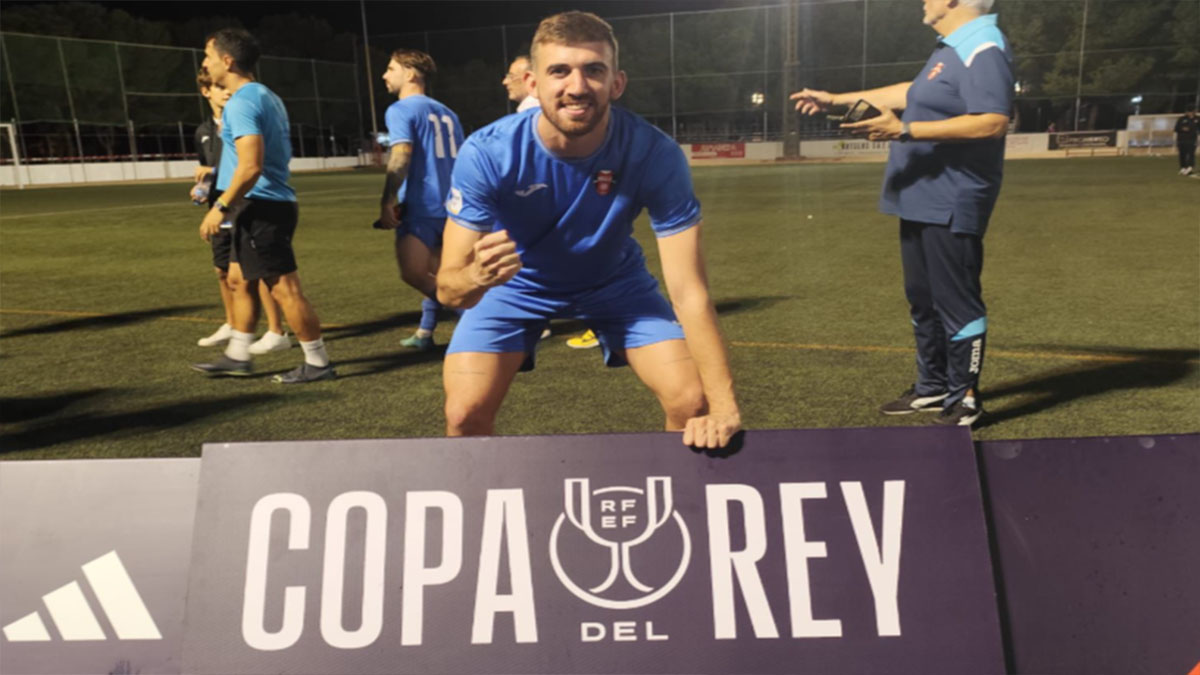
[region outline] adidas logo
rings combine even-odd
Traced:
[[[119,640],[161,640],[162,636],[115,550],[81,566],[82,570],[113,630]],[[77,582],[73,581],[42,596],[46,608],[63,641],[91,641],[108,639]],[[51,641],[51,637],[37,610],[3,627],[5,638],[11,642]]]

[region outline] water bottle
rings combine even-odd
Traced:
[[[199,206],[203,206],[207,205],[208,199],[213,183],[213,174],[210,173],[196,183],[192,191],[193,199],[193,204]]]

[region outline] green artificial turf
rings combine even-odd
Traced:
[[[441,436],[441,355],[407,352],[397,344],[416,327],[420,297],[401,283],[395,268],[390,233],[371,230],[382,175],[363,171],[296,175],[302,221],[295,241],[303,284],[323,322],[340,380],[297,387],[271,385],[268,375],[290,369],[302,359],[298,349],[261,357],[255,378],[210,380],[187,367],[219,352],[194,345],[223,321],[207,245],[196,234],[202,211],[186,200],[186,182],[2,191],[0,207],[0,459],[196,456],[204,442]],[[982,389],[989,415],[975,437],[989,439],[1197,432],[1200,423],[1200,181],[1178,177],[1165,158],[1099,158],[1008,161],[1004,187],[987,236],[984,283],[990,326]],[[693,178],[705,212],[705,246],[713,292],[727,339],[747,428],[806,428],[924,424],[930,414],[886,419],[874,410],[880,402],[901,392],[913,379],[912,337],[901,283],[896,222],[875,210],[882,166],[874,163],[697,168]],[[519,376],[500,414],[498,430],[509,435],[658,430],[663,418],[655,401],[628,369],[604,369],[598,350],[575,351],[564,343],[582,325],[561,321],[539,351],[537,371]],[[645,218],[635,228],[654,271],[659,263]],[[449,341],[454,321],[447,317],[435,333],[439,345]]]

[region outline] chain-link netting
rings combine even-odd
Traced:
[[[0,35],[0,120],[16,123],[21,152],[28,161],[40,162],[183,158],[194,156],[194,130],[210,114],[208,105],[198,94],[195,80],[204,52],[195,49],[4,33]],[[354,64],[263,56],[257,66],[257,78],[281,96],[288,110],[294,151],[297,156],[325,156],[355,154],[361,146],[363,131],[357,69]]]
[[[911,80],[936,43],[937,35],[922,23],[922,5],[914,0],[801,0],[772,6],[609,18],[620,42],[620,64],[630,78],[622,103],[682,141],[780,139],[788,130],[807,137],[835,132],[823,118],[797,118],[787,101],[788,93],[805,86],[833,91],[858,90]],[[997,0],[995,10],[1014,51],[1017,83],[1014,125],[1020,131],[1123,128],[1128,115],[1177,112],[1197,100],[1200,78],[1200,0]],[[31,159],[87,156],[170,155],[190,152],[191,131],[207,112],[194,90],[194,74],[203,55],[198,50],[5,34],[1,52],[0,119],[17,122],[21,144]],[[391,50],[407,46],[431,53],[439,67],[430,92],[457,112],[467,134],[514,109],[500,83],[512,58],[529,50],[534,24],[372,35],[374,101],[367,101],[366,72],[348,63],[262,57],[257,76],[283,98],[291,116],[294,151],[299,156],[347,154],[361,146],[372,107],[377,117],[394,100],[379,82]]]
[[[630,79],[622,103],[682,141],[779,139],[789,123],[806,136],[832,133],[824,119],[796,119],[785,98],[790,91],[805,86],[833,91],[861,90],[911,80],[932,50],[939,36],[922,22],[922,4],[913,0],[803,0],[785,5],[609,18],[620,43],[620,64]],[[1014,51],[1018,86],[1014,116],[1019,131],[1122,128],[1129,114],[1167,112],[1196,102],[1200,78],[1200,0],[997,0],[994,9]],[[387,50],[404,46],[428,51],[439,64],[439,78],[434,94],[456,110],[468,132],[513,109],[500,82],[512,58],[528,49],[535,25],[511,25],[482,29],[372,35],[372,44]],[[387,94],[376,89],[377,111],[391,103]],[[378,74],[386,62],[372,64]]]

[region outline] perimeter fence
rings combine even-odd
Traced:
[[[198,95],[195,78],[204,56],[200,49],[0,32],[0,120],[15,123],[23,162],[44,163],[180,159],[195,156],[194,137],[195,127],[211,115],[207,102]],[[364,132],[362,124],[364,96],[360,94],[357,64],[305,59],[262,56],[255,75],[282,98],[288,110],[294,154],[299,157],[353,155],[359,151]],[[3,158],[8,160],[9,148],[3,147]]]
[[[622,103],[681,141],[777,140],[792,130],[804,137],[836,134],[831,124],[820,118],[797,119],[786,95],[804,86],[834,91],[858,90],[912,80],[935,46],[937,35],[922,23],[922,4],[913,0],[798,0],[789,4],[608,18],[620,42],[620,67],[628,73],[629,85]],[[1024,131],[1122,128],[1128,114],[1179,112],[1188,102],[1195,104],[1200,86],[1200,0],[997,0],[994,10],[1013,47],[1017,79],[1015,128]],[[528,52],[535,25],[505,25],[488,28],[370,35],[371,44],[385,54],[400,46],[428,51],[440,68],[433,95],[456,110],[468,132],[512,110],[500,81],[513,57]],[[376,110],[382,110],[391,100],[376,89]],[[387,62],[373,59],[376,76]]]
[[[824,119],[797,116],[786,95],[804,86],[835,91],[859,90],[909,80],[919,71],[936,42],[936,34],[922,23],[922,5],[914,0],[795,0],[782,4],[608,18],[620,41],[620,65],[629,75],[629,86],[621,102],[682,142],[767,140],[838,135],[835,125]],[[1180,112],[1200,96],[1200,0],[996,0],[995,10],[1014,51],[1017,80],[1013,127],[1018,131],[1120,129],[1129,115]],[[191,155],[193,129],[208,113],[195,91],[194,75],[204,55],[197,49],[0,33],[0,120],[16,122],[23,155],[31,161],[152,159]],[[467,134],[514,109],[500,83],[512,58],[528,51],[535,24],[370,35],[371,69],[348,63],[263,56],[257,77],[281,95],[289,110],[296,156],[352,155],[371,146],[371,122],[382,128],[382,112],[393,100],[379,82],[391,50],[405,46],[429,52],[440,69],[430,93],[457,111]],[[374,85],[374,100],[368,94],[368,75]]]

